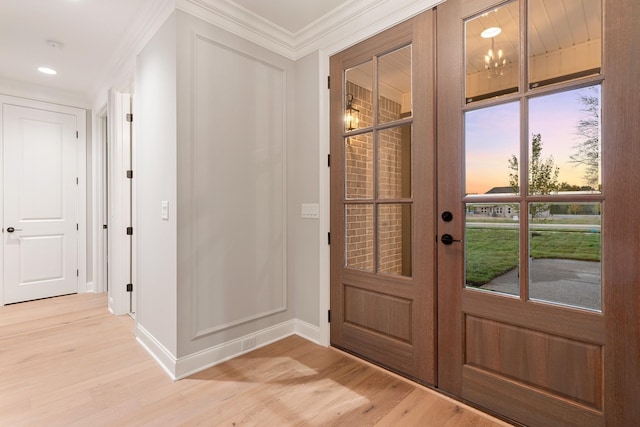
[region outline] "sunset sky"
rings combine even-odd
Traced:
[[[510,103],[469,112],[465,114],[466,164],[466,193],[482,194],[494,187],[509,186],[509,175],[508,160],[513,153],[519,158],[519,102]],[[600,87],[578,89],[531,99],[529,105],[529,144],[532,134],[540,133],[542,137],[542,159],[553,156],[556,166],[560,168],[559,181],[577,185],[584,185],[584,168],[568,162],[570,156],[576,152],[575,146],[582,141],[577,133],[577,125],[579,120],[588,116],[580,99],[582,95],[596,96],[600,97]]]

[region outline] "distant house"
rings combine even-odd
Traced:
[[[467,214],[490,217],[504,217],[511,218],[517,215],[518,211],[516,205],[501,204],[493,203],[481,204],[483,203],[475,203],[471,205],[468,205]],[[501,194],[504,195],[510,195],[515,193],[511,186],[506,186],[504,187],[493,187],[484,194],[491,195]]]
[[[467,214],[489,217],[496,217],[517,218],[518,214],[518,208],[516,204],[494,203],[474,203],[467,206]],[[494,187],[485,193],[485,195],[511,195],[515,193],[511,186],[504,186],[502,187]],[[562,205],[553,205],[554,209],[559,213],[566,213],[567,207],[569,205],[560,204]],[[547,210],[536,213],[538,217],[549,217],[553,212],[549,209],[545,209]]]

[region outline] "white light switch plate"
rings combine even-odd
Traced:
[[[301,207],[301,217],[304,218],[319,218],[319,204],[302,204]]]
[[[162,201],[161,204],[161,219],[164,220],[168,220],[169,218],[169,202],[167,201]]]

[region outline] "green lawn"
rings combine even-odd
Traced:
[[[465,235],[466,258],[466,280],[469,285],[480,286],[518,266],[518,229],[468,228]],[[570,231],[536,231],[530,240],[531,254],[532,258],[549,258],[594,261],[600,261],[600,232]]]

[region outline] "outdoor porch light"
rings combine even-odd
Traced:
[[[346,96],[347,106],[346,104],[345,121],[346,129],[350,131],[356,129],[357,129],[359,120],[359,110],[353,106],[353,98],[354,98],[353,94],[347,94]]]

